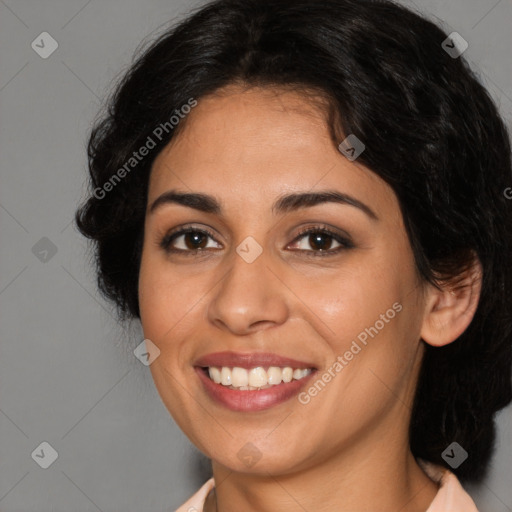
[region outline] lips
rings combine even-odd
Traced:
[[[268,367],[273,366],[299,368],[309,368],[317,370],[313,363],[282,356],[272,353],[239,353],[227,351],[209,354],[201,357],[195,361],[194,366],[199,367],[238,367],[248,369],[259,367]]]
[[[287,401],[299,393],[316,373],[317,369],[312,363],[270,353],[249,353],[219,352],[203,356],[195,361],[194,368],[201,383],[203,391],[217,404],[236,412],[254,412],[268,409]],[[312,371],[298,380],[284,381],[266,388],[250,390],[233,389],[211,379],[208,375],[207,369],[212,367],[233,368],[237,367],[246,369],[275,367],[282,368],[310,369]]]

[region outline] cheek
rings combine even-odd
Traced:
[[[153,254],[142,255],[139,282],[139,298],[141,322],[145,338],[150,339],[160,350],[160,357],[150,366],[160,366],[172,372],[179,371],[190,372],[189,362],[193,348],[187,341],[191,339],[201,326],[207,293],[214,285],[207,279],[209,275],[206,271],[195,275],[190,272],[185,272],[177,267],[173,269],[161,256]]]
[[[191,305],[195,302],[191,296],[190,287],[185,286],[187,281],[166,269],[164,264],[156,256],[143,253],[140,270],[139,281],[139,300],[142,326],[145,338],[149,339],[160,349],[160,354],[149,367],[157,390],[167,409],[183,431],[187,432],[191,431],[190,419],[191,413],[183,412],[189,410],[190,405],[187,401],[188,394],[182,392],[185,381],[184,371],[192,371],[186,366],[183,348],[187,329],[192,328],[191,319]],[[197,420],[202,421],[200,416]]]
[[[351,292],[347,291],[344,295],[345,304],[338,307],[336,317],[332,317],[331,325],[336,333],[330,338],[331,360],[329,366],[336,377],[332,379],[334,383],[324,397],[323,408],[326,404],[339,405],[341,410],[350,411],[361,415],[358,421],[370,420],[396,401],[396,396],[402,396],[413,371],[418,356],[419,322],[418,311],[414,308],[413,295],[402,292],[403,285],[391,278],[389,281],[379,280],[379,287],[373,286],[369,288],[360,287]]]
[[[396,312],[393,308],[393,304],[400,301],[402,294],[401,290],[407,286],[404,281],[405,276],[398,275],[386,266],[379,267],[374,261],[352,266],[347,270],[342,268],[337,272],[330,273],[313,280],[302,277],[299,273],[292,278],[297,287],[293,290],[306,306],[305,311],[319,331],[328,340],[332,350],[338,354],[347,350],[346,346],[377,322],[380,331],[385,321],[386,330],[393,323]],[[381,314],[385,316],[384,320],[381,319]]]
[[[318,280],[315,287],[304,280],[303,285],[308,308],[314,311],[314,326],[324,339],[324,346],[329,354],[325,364],[335,377],[325,376],[333,383],[326,386],[329,390],[323,397],[324,404],[343,404],[345,410],[358,411],[361,407],[368,412],[381,410],[383,406],[393,395],[390,389],[398,393],[404,379],[410,372],[415,356],[417,321],[417,312],[412,304],[414,296],[411,292],[414,274],[405,270],[405,265],[400,270],[387,262],[380,265],[375,261],[352,267],[350,271],[341,271],[330,279]],[[318,400],[316,407],[324,408]]]
[[[171,271],[169,266],[157,251],[144,249],[142,254],[139,278],[139,300],[143,325],[154,326],[161,323],[168,324],[180,314],[180,307],[185,304],[183,299],[190,293],[190,287],[185,286],[186,280],[179,271]]]
[[[186,301],[177,301],[175,297],[180,296],[179,284],[163,267],[156,257],[143,253],[141,263],[139,279],[139,301],[142,327],[146,338],[150,339],[162,350],[169,333],[183,315],[181,308]]]

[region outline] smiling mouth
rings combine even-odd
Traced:
[[[239,367],[215,366],[201,367],[201,369],[208,378],[214,382],[223,386],[228,389],[240,391],[253,391],[264,390],[284,383],[288,383],[294,380],[301,380],[310,374],[315,368],[299,368],[272,366],[265,367],[261,366],[247,369]]]

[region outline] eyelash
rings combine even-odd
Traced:
[[[310,234],[320,234],[329,236],[341,245],[333,250],[305,250],[299,249],[294,251],[312,253],[307,256],[316,257],[327,257],[336,255],[345,250],[354,248],[353,243],[348,239],[324,226],[307,227],[300,231],[292,242],[294,243]],[[187,227],[170,233],[163,237],[159,244],[162,249],[169,253],[180,254],[186,256],[194,256],[199,253],[207,251],[209,249],[199,249],[191,250],[175,249],[171,248],[171,243],[180,236],[192,233],[199,233],[208,236],[216,241],[213,233],[206,229],[200,229],[191,227]]]

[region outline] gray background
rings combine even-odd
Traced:
[[[85,142],[90,125],[113,79],[129,66],[133,52],[144,38],[152,38],[162,31],[167,20],[181,18],[197,3],[180,0],[45,0],[0,0],[0,43],[1,60],[0,87],[1,116],[0,137],[2,185],[0,197],[2,240],[1,248],[0,307],[2,312],[0,372],[0,508],[1,512],[173,511],[208,477],[207,461],[201,457],[173,422],[153,386],[149,370],[136,359],[131,351],[143,340],[139,325],[118,326],[110,308],[98,295],[86,243],[70,223],[76,207],[85,192],[86,165]],[[500,106],[510,127],[512,117],[511,0],[414,0],[417,9],[440,23],[447,32],[457,31],[470,43],[465,55]],[[481,487],[468,489],[482,512],[512,511],[510,476],[512,472],[512,407],[500,412],[498,447],[489,478]],[[45,440],[58,451],[58,459],[47,469],[39,468],[30,455]],[[60,45],[50,57],[44,60],[30,47],[33,40],[46,30]],[[42,262],[31,249],[43,237],[50,239],[58,251]]]

